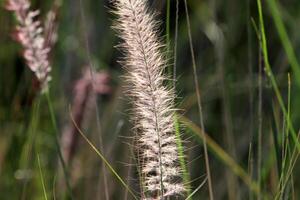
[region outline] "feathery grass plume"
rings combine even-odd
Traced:
[[[31,11],[30,8],[30,2],[27,0],[7,0],[5,8],[10,11],[14,11],[18,24],[16,27],[16,31],[14,35],[16,40],[22,45],[24,49],[23,56],[25,59],[29,68],[34,72],[40,84],[41,91],[45,91],[48,87],[48,82],[52,79],[49,75],[51,68],[48,58],[48,53],[50,52],[50,48],[46,44],[45,39],[43,33],[43,29],[39,20],[34,19],[39,15],[39,10]]]
[[[115,8],[115,12],[118,18],[115,28],[119,33],[120,37],[125,41],[122,46],[126,56],[123,63],[128,72],[127,78],[129,89],[129,94],[132,100],[133,108],[132,120],[137,134],[137,148],[143,188],[144,193],[142,198],[149,199],[164,199],[184,196],[186,190],[182,182],[181,176],[182,174],[178,162],[179,158],[177,149],[175,132],[173,120],[175,111],[174,106],[174,92],[163,85],[166,78],[163,73],[166,62],[161,50],[163,46],[160,42],[157,36],[158,24],[154,19],[154,14],[148,10],[146,0],[114,0]]]

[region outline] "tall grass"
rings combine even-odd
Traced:
[[[186,17],[187,23],[189,42],[191,55],[194,79],[194,84],[196,92],[199,117],[201,128],[204,131],[200,133],[202,134],[205,132],[204,122],[203,115],[201,98],[200,91],[198,83],[199,83],[196,64],[192,38],[191,31],[191,27],[189,18],[189,14],[186,0],[184,0]],[[206,169],[208,181],[209,194],[209,198],[212,200],[214,199],[212,184],[212,180],[211,176],[209,160],[207,147],[206,140],[206,136],[205,138],[203,134],[203,145],[204,150],[205,162]]]
[[[135,0],[131,1],[121,0],[115,3],[116,13],[119,17],[116,27],[124,41],[122,46],[125,53],[124,67],[128,69],[128,74],[126,78],[129,85],[128,91],[130,95],[133,106],[132,117],[137,135],[136,142],[139,154],[138,157],[142,175],[141,180],[143,184],[146,199],[164,199],[176,196],[181,196],[185,194],[185,189],[180,179],[181,175],[179,165],[179,158],[176,141],[175,129],[173,119],[175,114],[173,105],[174,101],[174,93],[162,84],[167,79],[163,74],[165,63],[161,50],[161,46],[156,35],[157,29],[153,14],[148,10],[146,1],[142,0]]]
[[[298,24],[300,3],[294,0],[287,4],[280,0],[254,1],[226,1],[168,0],[162,1],[138,0],[60,1],[0,0],[5,7],[0,14],[0,199],[225,199],[274,199],[283,200],[299,198],[299,184],[297,178],[299,171],[298,161],[300,153],[299,130],[299,85],[300,81]],[[116,31],[116,35],[111,28],[112,23]]]

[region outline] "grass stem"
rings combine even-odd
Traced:
[[[54,137],[56,148],[63,171],[65,178],[66,185],[68,190],[70,200],[71,199],[73,199],[71,187],[69,181],[69,176],[68,174],[66,165],[63,158],[59,143],[58,136],[59,138],[59,133],[57,125],[53,108],[52,103],[49,92],[49,90],[48,89],[45,93],[45,95],[47,100],[48,108],[50,113],[51,121],[54,131]]]
[[[188,9],[187,2],[188,1],[184,0],[185,7],[186,17],[188,32],[189,42],[190,46],[190,50],[192,58],[192,62],[194,78],[194,83],[196,91],[199,116],[202,132],[200,133],[204,134],[205,130],[203,118],[202,106],[199,86],[198,83],[199,83],[198,79],[197,70],[194,52],[192,37],[191,31],[191,27],[189,18],[189,14]],[[210,171],[210,167],[208,154],[206,140],[206,136],[205,138],[203,134],[203,144],[205,160],[206,170],[208,182],[209,195],[209,199],[212,200],[214,199],[212,184],[212,180]]]

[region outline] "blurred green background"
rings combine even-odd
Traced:
[[[192,35],[204,117],[205,131],[248,175],[254,183],[260,185],[262,193],[271,199],[296,199],[300,197],[298,149],[293,157],[295,143],[288,129],[289,124],[283,113],[268,75],[265,71],[264,55],[260,47],[259,19],[257,1],[223,0],[187,0]],[[132,199],[120,183],[107,168],[103,168],[103,162],[79,134],[74,147],[72,161],[67,164],[69,191],[65,183],[56,145],[56,132],[52,124],[47,99],[36,92],[34,88],[33,74],[26,65],[22,56],[22,46],[11,38],[16,22],[13,13],[4,9],[5,0],[0,0],[1,7],[0,14],[0,199],[44,199],[44,194],[40,171],[42,173],[48,199],[105,199],[105,194],[111,199]],[[139,184],[132,147],[132,125],[129,121],[130,105],[123,88],[124,84],[122,75],[126,74],[119,61],[123,55],[114,47],[120,43],[112,27],[115,17],[111,12],[112,4],[107,0],[63,0],[58,10],[57,26],[57,42],[51,51],[52,79],[50,83],[50,95],[58,130],[57,138],[60,144],[62,135],[67,128],[73,126],[70,117],[72,112],[77,83],[82,77],[87,66],[92,67],[96,72],[109,74],[111,91],[105,94],[89,94],[80,122],[80,127],[84,133],[103,154],[118,173],[139,197]],[[300,0],[262,0],[262,6],[270,65],[286,108],[290,108],[291,125],[297,134],[300,126],[300,88],[297,84],[297,78],[291,65],[298,67],[300,40],[299,28],[300,22]],[[170,53],[170,65],[174,60],[175,45],[177,50],[176,63],[176,104],[179,112],[196,124],[200,124],[194,80],[186,14],[183,0],[178,0],[178,11],[175,0],[170,0]],[[216,199],[259,199],[256,195],[219,151],[208,144],[214,195]],[[190,176],[190,187],[193,192],[205,179],[205,165],[202,142],[189,126],[181,124],[182,135],[186,149],[186,159]],[[149,0],[150,8],[158,13],[157,19],[161,21],[159,34],[166,42],[167,10],[166,1]],[[44,21],[54,2],[53,0],[32,0],[32,8],[40,10],[39,20]],[[208,199],[208,189],[206,184],[194,193],[193,199]],[[282,196],[278,197],[282,182],[280,176],[288,178]],[[289,164],[295,162],[290,176],[283,164],[285,160]],[[175,37],[177,16],[178,18],[178,38]],[[172,65],[165,73],[173,73]],[[292,79],[289,85],[288,73]],[[282,152],[288,152],[286,158]]]

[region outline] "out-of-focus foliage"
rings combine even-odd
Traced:
[[[207,0],[187,0],[201,96],[202,100],[205,130],[249,175],[254,181],[261,180],[261,190],[273,199],[277,193],[283,159],[281,155],[283,144],[282,136],[286,131],[286,123],[270,82],[263,69],[261,85],[259,81],[259,69],[264,67],[262,55],[259,49],[259,37],[254,29],[259,26],[256,1],[229,0],[225,1]],[[40,199],[44,197],[37,157],[39,155],[48,198],[64,199],[72,196],[76,199],[105,199],[105,187],[110,199],[123,199],[127,194],[129,199],[133,199],[106,167],[104,171],[102,161],[78,133],[78,140],[74,148],[72,163],[67,166],[68,178],[72,195],[68,191],[59,160],[55,140],[55,131],[53,127],[46,97],[39,95],[34,86],[33,74],[26,65],[22,57],[22,48],[12,37],[16,20],[12,13],[4,9],[5,0],[0,0],[0,88],[0,199]],[[51,74],[53,79],[50,83],[50,96],[60,137],[69,126],[73,126],[70,118],[76,90],[75,85],[89,67],[99,72],[104,71],[109,74],[111,91],[103,95],[89,95],[82,111],[81,129],[93,143],[105,156],[118,173],[138,195],[139,189],[138,174],[132,146],[134,133],[131,132],[132,124],[128,121],[129,105],[123,90],[124,83],[122,76],[124,72],[119,61],[122,54],[114,47],[120,43],[112,28],[115,17],[111,12],[112,4],[107,0],[64,0],[58,10],[58,39],[51,53],[52,70]],[[183,1],[179,0],[178,20],[178,40],[175,39],[176,1],[171,0],[170,25],[171,29],[170,54],[173,55],[175,42],[177,45],[176,82],[177,106],[181,113],[196,124],[200,125],[194,82],[186,18]],[[298,132],[300,125],[300,88],[296,86],[296,80],[274,23],[267,1],[262,1],[270,63],[286,107],[290,103],[291,119],[294,129]],[[238,176],[214,153],[209,153],[215,199],[250,199],[255,196]],[[182,126],[182,136],[185,141],[187,159],[192,191],[196,189],[205,178],[205,165],[202,144],[197,138],[193,137],[189,128]],[[280,13],[297,59],[300,60],[300,44],[299,21],[300,0],[276,0]],[[299,163],[296,163],[284,194],[299,197],[300,187],[298,177],[300,172]],[[157,19],[162,21],[160,34],[165,42],[166,10],[165,1],[153,0],[148,3],[158,12]],[[32,0],[32,7],[41,11],[39,20],[44,20],[54,1],[46,0]],[[195,193],[193,199],[208,199],[207,184]],[[260,170],[257,166],[259,154],[258,137],[260,125],[262,132],[261,158],[262,164]],[[288,162],[292,153],[294,144],[291,139],[288,148]],[[291,74],[290,102],[288,96],[288,73]],[[261,86],[262,98],[258,97]],[[260,102],[262,110],[258,112]],[[170,64],[174,61],[171,55]],[[257,177],[259,170],[261,175]]]

